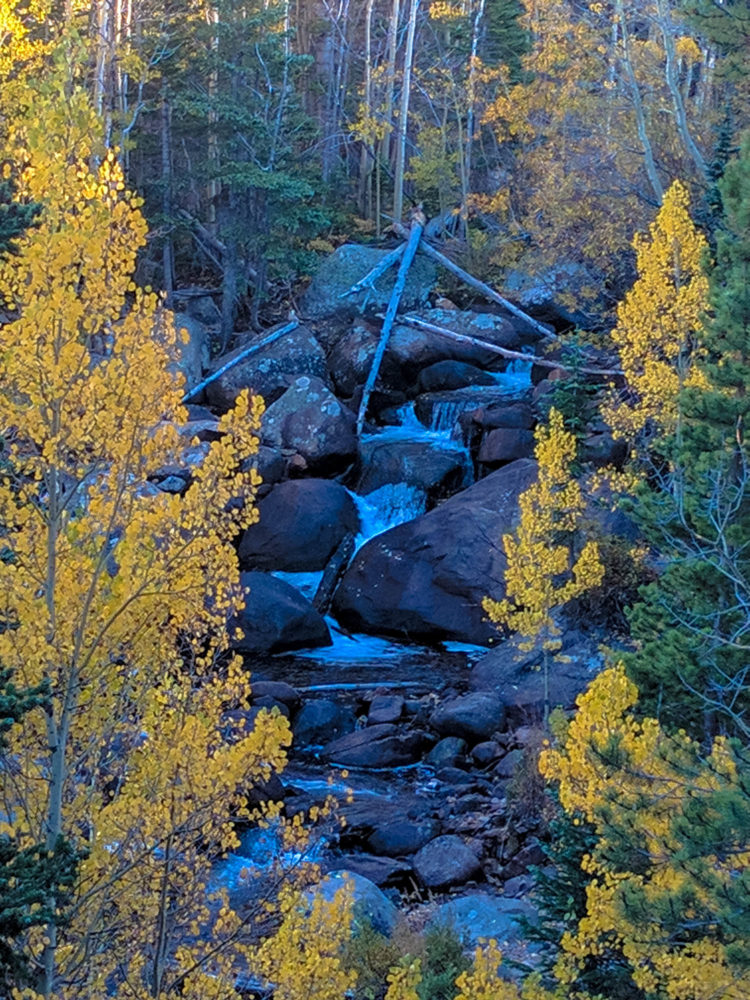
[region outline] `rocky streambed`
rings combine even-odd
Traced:
[[[239,390],[248,387],[264,396],[267,407],[258,455],[248,458],[264,478],[259,522],[239,540],[239,557],[249,595],[236,644],[254,678],[254,711],[274,709],[289,717],[294,736],[290,768],[267,793],[282,801],[287,815],[326,799],[330,771],[349,773],[337,780],[345,826],[329,833],[317,850],[324,870],[355,874],[358,895],[375,923],[389,929],[403,900],[429,906],[469,934],[518,942],[518,918],[531,913],[529,866],[543,863],[541,802],[535,768],[544,695],[540,650],[525,652],[487,622],[480,603],[485,596],[503,597],[505,562],[501,537],[517,523],[519,497],[536,477],[533,433],[540,400],[551,387],[550,369],[508,362],[477,342],[539,353],[539,334],[517,319],[435,303],[435,275],[426,264],[410,274],[404,303],[430,322],[473,337],[476,343],[461,343],[396,322],[361,438],[355,434],[355,414],[379,334],[375,317],[388,300],[388,280],[355,296],[341,297],[376,261],[377,251],[344,247],[329,259],[299,306],[306,322],[211,382],[184,432],[199,442],[186,447],[183,462],[154,477],[160,489],[183,491],[217,427],[216,415],[231,406]],[[598,635],[568,627],[563,637],[566,662],[554,666],[549,701],[569,707],[601,665]],[[192,314],[177,317],[191,335],[181,361],[190,385],[205,373],[205,345],[212,332],[193,301]],[[228,859],[221,876],[241,900],[243,867],[261,865],[264,846],[248,835],[238,856]],[[592,426],[587,448],[606,461],[615,448],[602,429]],[[627,531],[609,517],[607,531]],[[212,362],[217,371],[232,354]]]

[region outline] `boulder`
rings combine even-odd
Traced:
[[[334,614],[345,626],[354,630],[436,641],[453,640],[487,646],[497,638],[497,630],[487,620],[481,601],[488,595],[498,600],[503,597],[506,560],[502,542],[503,534],[513,530],[518,520],[518,498],[537,478],[536,462],[526,459],[509,464],[425,514],[374,537],[360,549],[344,575],[334,597]]]
[[[421,372],[418,379],[418,387],[420,392],[444,391],[457,389],[475,385],[494,385],[495,381],[493,375],[471,364],[453,360],[444,360],[431,365]]]
[[[383,768],[400,766],[417,762],[427,741],[425,733],[417,731],[403,731],[393,724],[380,724],[361,729],[328,743],[324,748],[323,754],[327,760],[346,766]]]
[[[294,743],[299,746],[319,745],[353,731],[356,724],[356,718],[351,708],[329,699],[317,699],[305,703],[295,719],[293,727]]]
[[[177,334],[175,369],[185,377],[185,391],[192,389],[201,381],[204,369],[208,368],[210,361],[211,332],[206,325],[199,320],[180,312],[174,314],[174,323]]]
[[[476,892],[452,899],[438,906],[427,922],[427,928],[440,927],[452,927],[462,937],[465,947],[475,947],[481,939],[494,939],[502,946],[523,937],[522,918],[533,920],[536,915],[534,907],[526,901]]]
[[[426,819],[416,822],[403,819],[386,820],[376,827],[369,837],[367,843],[370,850],[376,855],[399,857],[413,854],[438,835],[440,831],[440,824],[438,820],[432,819]]]
[[[299,326],[232,367],[206,388],[206,397],[212,405],[221,410],[230,409],[240,391],[247,388],[255,394],[262,396],[268,406],[281,396],[295,377],[303,375],[313,376],[329,384],[328,370],[324,351],[312,332],[306,326]],[[236,349],[216,359],[212,368],[216,371],[232,360],[248,347],[250,343],[245,343]]]
[[[239,547],[240,566],[244,569],[275,570],[290,572],[310,572],[324,569],[345,536],[359,532],[359,521],[356,506],[346,489],[338,483],[320,479],[288,480],[275,486],[259,504],[259,523],[252,526],[243,534]]]
[[[413,862],[414,868],[421,882],[426,888],[437,891],[463,884],[481,875],[481,865],[477,856],[458,836],[449,834],[436,838],[423,847],[415,856]]]
[[[280,681],[252,680],[252,696],[254,704],[257,699],[269,697],[287,706],[289,710],[293,712],[300,706],[300,694],[287,683]]]
[[[450,736],[442,739],[436,744],[425,758],[425,764],[439,770],[446,768],[453,768],[464,762],[467,749],[466,741],[458,737]]]
[[[372,365],[373,356],[380,336],[379,327],[373,322],[362,320],[350,326],[336,342],[329,352],[328,357],[329,368],[338,394],[343,398],[351,398],[365,383]],[[386,352],[379,369],[378,382],[380,386],[394,387],[400,385],[402,380],[400,368]]]
[[[356,422],[354,414],[341,404],[321,380],[311,376],[297,377],[282,396],[267,409],[263,419],[261,437],[264,444],[298,453],[309,472],[329,473],[347,466],[353,461],[357,453]]]
[[[486,431],[498,428],[521,429],[531,430],[535,424],[535,419],[531,405],[528,401],[510,400],[501,401],[488,405],[479,407],[461,416],[460,423],[467,428],[470,423]]]
[[[543,651],[538,645],[530,651],[521,650],[517,638],[503,643],[477,661],[471,672],[469,685],[476,690],[494,692],[502,699],[509,719],[517,724],[544,711],[544,694]],[[556,659],[552,658],[549,665],[549,699],[551,707],[573,708],[578,695],[586,689],[591,681],[604,666],[604,657],[599,648],[601,638],[572,631],[562,634],[562,655]]]
[[[270,487],[284,478],[287,464],[279,449],[259,445],[256,453],[243,461],[241,468],[245,472],[253,468],[262,479],[261,491],[267,492]]]
[[[438,362],[448,360],[462,362],[484,371],[504,371],[508,364],[507,359],[475,343],[457,342],[438,333],[396,324],[393,330],[386,353],[402,370],[405,375],[410,374],[416,379],[424,369]],[[509,320],[496,315],[452,310],[430,309],[420,313],[420,317],[428,322],[497,346],[514,349],[522,343],[522,338]]]
[[[320,894],[329,903],[344,886],[351,892],[353,901],[353,922],[355,931],[369,924],[377,931],[387,937],[394,927],[398,917],[398,909],[372,881],[352,871],[339,869],[331,872],[322,879],[318,885],[308,891],[308,899]]]
[[[256,655],[300,648],[332,645],[330,633],[323,618],[299,592],[288,584],[268,574],[257,572],[246,572],[239,575],[242,586],[249,589],[243,610],[228,625],[230,633],[239,628],[242,632],[242,638],[233,638],[232,647],[239,652]]]
[[[519,428],[500,428],[489,431],[484,437],[478,451],[478,461],[486,465],[501,465],[519,459],[532,457],[534,453],[535,441],[532,431]]]
[[[503,753],[501,746],[495,741],[491,740],[480,743],[473,747],[471,754],[473,760],[478,766],[483,767],[497,760]]]
[[[423,393],[417,396],[414,404],[416,416],[423,425],[433,430],[454,430],[457,423],[458,430],[464,433],[467,414],[475,412],[479,409],[499,408],[509,406],[517,401],[508,389],[496,383],[495,385],[438,392]],[[519,392],[526,392],[520,383],[517,387]]]
[[[391,267],[369,288],[360,293],[342,298],[343,294],[377,265],[388,251],[352,244],[345,244],[323,260],[310,285],[301,298],[299,304],[301,315],[307,319],[320,320],[335,316],[354,316],[363,311],[373,315],[386,310],[395,281],[398,265]],[[430,261],[420,256],[415,259],[410,269],[401,299],[401,310],[413,309],[425,304],[436,283],[436,269]]]
[[[357,490],[360,495],[367,495],[389,483],[401,483],[419,490],[425,494],[431,504],[455,493],[470,482],[472,471],[467,454],[462,448],[434,447],[427,441],[393,438],[381,440],[374,436],[361,442],[361,469]]]
[[[491,691],[476,691],[441,704],[432,715],[429,721],[432,727],[443,736],[456,736],[470,743],[486,741],[497,731],[501,729],[504,723],[504,707],[499,696]]]

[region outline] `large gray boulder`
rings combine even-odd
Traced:
[[[250,590],[245,599],[245,608],[227,625],[231,633],[240,628],[243,636],[232,639],[232,647],[239,652],[254,655],[259,655],[293,649],[331,645],[331,637],[324,619],[300,593],[288,584],[268,574],[257,572],[249,572],[240,574],[240,583]]]
[[[354,414],[340,402],[320,379],[310,376],[299,376],[278,400],[267,409],[262,422],[261,439],[264,444],[298,454],[309,472],[331,473],[344,468],[353,461],[357,453],[356,422]]]
[[[342,294],[362,278],[380,262],[388,251],[351,244],[344,244],[322,262],[309,287],[302,296],[299,303],[301,315],[309,320],[320,320],[335,316],[353,316],[362,312],[376,314],[386,309],[395,281],[398,265],[392,267],[379,278],[373,287],[358,294],[341,298]],[[425,304],[436,283],[436,268],[430,261],[420,256],[412,263],[401,300],[401,309],[413,309]]]
[[[295,376],[305,375],[314,376],[328,384],[329,378],[325,354],[312,332],[306,326],[300,326],[233,366],[206,388],[207,399],[215,407],[222,410],[230,409],[241,389],[249,389],[255,394],[262,396],[268,406],[283,394]],[[215,360],[212,368],[216,371],[232,360],[248,347],[249,342]]]
[[[310,572],[324,569],[337,547],[348,534],[356,534],[359,529],[359,517],[353,500],[345,488],[336,482],[319,479],[288,480],[275,486],[258,505],[260,520],[243,534],[239,547],[240,566],[244,569],[273,570],[291,572]]]
[[[503,597],[506,562],[501,536],[515,528],[519,517],[518,498],[536,480],[537,466],[533,460],[523,459],[508,465],[424,515],[386,531],[363,546],[344,575],[334,597],[334,614],[343,624],[355,630],[436,641],[444,638],[488,646],[499,636],[495,627],[488,622],[481,602],[486,595],[498,600]]]
[[[333,900],[337,892],[346,886],[351,894],[353,905],[353,922],[355,932],[365,926],[370,925],[378,932],[387,936],[392,932],[398,918],[398,909],[375,884],[365,877],[352,871],[339,869],[331,872],[315,887],[308,891],[308,898],[319,895],[329,902]]]

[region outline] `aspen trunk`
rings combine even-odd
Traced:
[[[393,215],[396,222],[400,222],[403,214],[403,198],[404,176],[406,161],[406,145],[408,125],[408,119],[411,91],[411,78],[413,63],[416,26],[420,0],[411,0],[409,12],[407,36],[405,53],[396,149],[396,161],[394,173],[394,198]]]

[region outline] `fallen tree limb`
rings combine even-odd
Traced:
[[[210,375],[183,396],[182,400],[183,404],[187,402],[210,384],[239,363],[257,351],[297,328],[299,324],[299,320],[295,318],[287,324],[270,332],[259,340],[255,341]]]
[[[384,256],[381,260],[370,272],[344,292],[340,293],[339,298],[345,298],[353,294],[356,294],[366,288],[373,289],[375,281],[403,256],[406,245],[402,244]]]
[[[486,341],[467,335],[458,333],[447,328],[407,315],[399,317],[399,323],[421,329],[441,335],[460,343],[464,343],[481,348],[511,360],[517,360],[529,362],[552,369],[559,369],[563,371],[569,371],[564,364],[558,361],[552,361],[535,355],[504,348]],[[582,367],[577,370],[585,374],[604,376],[620,376],[624,374],[621,369],[601,369],[590,367]]]
[[[361,435],[370,396],[375,384],[390,334],[398,309],[410,267],[419,246],[425,223],[425,217],[419,212],[413,219],[401,260],[396,280],[382,326],[380,338],[376,348],[369,374],[364,387],[357,418],[357,437]]]
[[[465,283],[478,291],[486,298],[498,304],[518,318],[529,325],[544,338],[558,342],[559,338],[542,324],[535,320],[518,307],[503,297],[492,288],[469,273],[456,264],[452,260],[425,241],[420,245],[420,250],[457,276]],[[392,227],[396,233],[406,239],[408,235],[407,229],[397,223]]]

